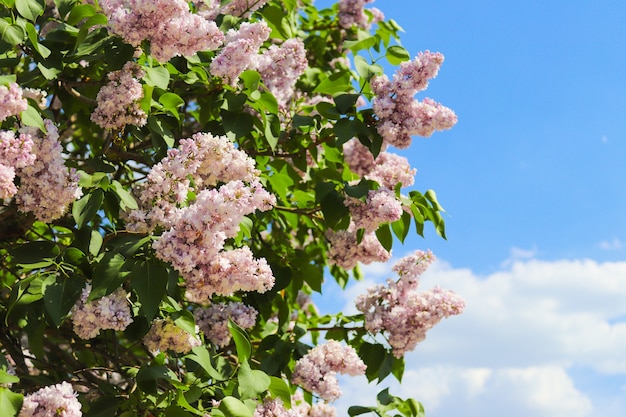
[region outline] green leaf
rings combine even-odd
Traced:
[[[126,259],[120,253],[107,252],[98,263],[93,270],[92,283],[92,290],[88,298],[89,301],[100,298],[112,292],[120,286],[130,272],[125,267]]]
[[[35,265],[49,259],[54,259],[60,254],[60,250],[56,243],[48,241],[32,241],[13,248],[9,252],[17,264],[24,265]],[[51,262],[45,262],[46,266],[51,264]]]
[[[316,185],[316,199],[320,204],[321,209],[328,226],[332,228],[337,227],[343,223],[344,219],[347,219],[349,215],[349,211],[343,203],[343,197],[336,191],[334,183],[321,182]]]
[[[332,74],[320,82],[320,84],[314,89],[313,93],[317,93],[324,94],[333,95],[337,93],[343,93],[347,92],[352,91],[351,79],[349,71],[341,71]]]
[[[147,67],[143,68],[145,72],[143,79],[146,83],[151,86],[160,88],[167,91],[170,79],[170,75],[168,70],[164,67]]]
[[[37,18],[43,14],[45,8],[45,4],[43,0],[18,0],[15,5],[16,10],[25,18],[33,22],[35,22]]]
[[[58,327],[62,322],[64,318],[69,312],[79,297],[83,288],[84,281],[79,278],[63,278],[59,277],[54,283],[45,286],[43,299],[45,308],[54,325]]]
[[[403,62],[410,60],[410,55],[408,51],[404,47],[397,45],[393,45],[388,48],[386,53],[386,57],[390,64],[394,65],[398,65]]]
[[[88,222],[92,220],[100,209],[104,201],[104,193],[102,189],[94,189],[88,194],[73,203],[72,214],[77,226],[79,229],[85,226]]]
[[[167,269],[161,263],[148,261],[142,261],[135,263],[130,274],[130,282],[137,295],[138,300],[141,304],[141,309],[147,320],[150,321],[156,316],[160,302],[167,291],[168,273]]]
[[[403,243],[410,229],[411,219],[411,215],[408,213],[403,211],[402,215],[400,219],[391,223],[392,230],[401,243]]]
[[[35,27],[31,22],[27,22],[25,26],[27,35],[29,40],[30,40],[32,45],[35,49],[44,59],[48,57],[51,53],[50,49],[49,49],[38,41],[38,35],[37,31]]]
[[[323,277],[323,270],[319,267],[313,264],[305,263],[307,264],[297,265],[296,267],[296,271],[313,290],[317,292],[321,293],[322,289]]]
[[[22,121],[24,125],[29,126],[36,127],[45,132],[46,131],[44,123],[42,118],[38,110],[36,109],[29,103],[27,109],[22,112],[20,116]]]
[[[73,6],[67,20],[68,25],[76,26],[82,20],[94,16],[96,12],[92,4],[81,4]]]
[[[120,208],[123,210],[134,210],[138,208],[137,203],[132,194],[123,187],[117,180],[113,180],[112,183],[113,188],[120,200]]]
[[[1,48],[0,53],[4,52],[21,43],[25,36],[24,30],[18,25],[8,23],[5,19],[0,19],[0,40],[2,40],[8,48]]]
[[[340,94],[336,96],[335,95],[334,100],[337,108],[341,114],[346,114],[355,110],[355,104],[360,96],[360,94]]]
[[[75,46],[75,53],[80,55],[85,54],[90,54],[89,50],[82,50],[81,45],[90,33],[93,26],[100,25],[106,25],[108,21],[107,17],[103,14],[96,14],[96,15],[89,17],[82,25],[77,35]],[[98,48],[98,45],[93,45],[93,48]]]
[[[185,358],[194,362],[201,366],[208,376],[218,381],[226,380],[228,376],[221,373],[213,366],[210,355],[205,346],[197,346],[191,349],[193,353],[185,356]]]
[[[240,364],[238,375],[238,391],[241,399],[250,399],[258,397],[262,393],[269,389],[271,383],[271,379],[265,372],[258,370],[252,370],[248,362],[246,360]]]
[[[376,36],[368,36],[359,40],[351,41],[344,41],[343,47],[349,49],[355,53],[361,50],[368,49],[376,45],[379,41]]]
[[[12,375],[7,372],[6,372],[4,367],[3,367],[1,368],[0,369],[0,384],[17,383],[20,381],[20,378],[14,375]],[[2,365],[5,366],[7,365]]]
[[[381,244],[387,251],[391,250],[393,243],[393,238],[390,229],[389,224],[382,224],[375,232],[376,236]]]
[[[219,410],[223,412],[226,417],[253,417],[253,413],[243,402],[236,398],[231,396],[227,396],[220,401]]]
[[[171,130],[163,120],[156,117],[151,114],[148,118],[148,125],[151,131],[159,137],[163,139],[164,143],[169,147],[173,147],[175,143],[174,135]]]
[[[245,362],[250,358],[251,352],[251,344],[249,338],[247,334],[244,330],[231,320],[229,320],[228,326],[231,334],[235,343],[237,351],[237,355],[240,362]]]
[[[8,417],[16,416],[20,410],[22,406],[23,399],[23,395],[14,393],[8,388],[0,387],[0,415]]]
[[[153,394],[157,392],[158,381],[177,381],[176,375],[169,369],[165,366],[150,366],[148,367],[144,367],[137,373],[136,380],[138,387],[143,391],[147,393]]]
[[[115,397],[108,396],[106,397],[100,397],[90,405],[89,411],[83,417],[106,417],[115,416],[121,404],[121,400]]]
[[[375,411],[376,408],[374,407],[353,406],[352,406],[348,408],[348,415],[351,416],[355,416]]]
[[[179,95],[170,92],[166,92],[159,97],[158,101],[162,104],[167,111],[168,111],[175,117],[180,120],[180,116],[177,108],[185,104],[185,102]]]
[[[291,393],[289,387],[286,382],[282,379],[274,376],[270,376],[270,381],[269,392],[273,398],[279,398],[283,401],[283,405],[288,409],[291,409]]]

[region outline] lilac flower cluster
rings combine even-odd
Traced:
[[[294,408],[288,410],[285,407],[281,399],[277,398],[278,399],[266,399],[261,403],[257,405],[253,414],[253,417],[305,417]]]
[[[351,217],[356,229],[365,229],[366,233],[376,231],[381,224],[393,222],[401,218],[403,211],[402,204],[396,197],[394,192],[385,188],[380,188],[377,190],[370,190],[365,202],[355,198],[348,198],[344,203],[350,211]]]
[[[302,417],[337,417],[337,409],[324,401],[320,401],[312,405],[308,404],[304,399],[302,391],[298,391],[290,397],[294,408]]]
[[[15,196],[16,202],[21,212],[32,212],[39,221],[48,222],[55,220],[63,216],[70,204],[82,195],[82,191],[78,184],[79,178],[75,170],[65,167],[62,155],[62,148],[56,126],[49,120],[43,120],[47,132],[43,137],[38,129],[30,127],[23,128],[20,132],[33,138],[33,144],[32,151],[36,156],[34,163],[17,169],[16,173],[21,179],[20,186]]]
[[[80,402],[78,400],[71,384],[67,382],[63,382],[52,386],[48,386],[24,397],[23,403],[18,417],[50,417],[54,416],[63,417],[81,417],[82,415]]]
[[[204,187],[215,185],[219,182],[238,180],[250,182],[258,177],[259,171],[255,169],[255,161],[237,148],[224,136],[214,136],[208,133],[197,133],[190,138],[181,140],[178,148],[168,150],[167,156],[154,166],[148,176],[148,180],[140,195],[140,204],[146,208],[130,212],[129,230],[148,232],[158,225],[168,228],[172,227],[181,215],[181,208],[186,202],[193,183],[196,194]]]
[[[280,46],[274,45],[270,46],[258,59],[258,64],[257,69],[265,85],[278,101],[279,105],[285,106],[294,95],[294,89],[296,81],[304,72],[308,65],[303,40],[293,38],[285,41]]]
[[[338,3],[339,11],[338,15],[339,19],[339,24],[343,29],[348,29],[355,25],[361,29],[368,30],[371,26],[373,24],[384,20],[384,15],[379,9],[375,8],[368,9],[372,16],[371,20],[365,12],[364,8],[365,4],[371,3],[375,0],[340,0]]]
[[[245,70],[257,67],[259,56],[258,51],[262,44],[269,37],[271,30],[264,21],[252,23],[244,22],[236,32],[233,28],[226,33],[225,46],[213,60],[210,65],[210,71],[212,75],[224,78],[230,85],[235,85],[240,74]]]
[[[413,98],[416,93],[425,89],[428,84],[428,80],[436,76],[444,58],[442,54],[428,51],[419,54],[413,61],[402,63],[391,82],[385,75],[374,77],[370,80],[370,85],[375,95],[372,105],[375,113],[380,120],[377,129],[383,138],[384,143],[403,149],[410,145],[412,135],[428,137],[436,130],[444,130],[450,128],[456,124],[457,118],[452,110],[427,98],[420,102]]]
[[[172,264],[183,276],[186,282],[188,300],[205,304],[213,294],[230,295],[239,290],[264,292],[273,286],[274,278],[267,262],[263,259],[254,259],[248,247],[226,251],[222,251],[225,239],[235,236],[238,231],[238,227],[244,216],[258,210],[269,210],[275,203],[275,197],[267,192],[256,180],[249,185],[240,181],[232,181],[216,189],[207,189],[200,192],[194,204],[181,210],[181,216],[174,227],[164,233],[153,245],[159,258]]]
[[[4,85],[0,86],[0,123],[11,116],[18,115],[28,107],[28,102],[23,96],[23,91],[17,83],[11,83],[8,87]]]
[[[394,356],[401,357],[408,352],[413,350],[417,344],[425,339],[427,332],[444,318],[462,313],[465,307],[464,301],[452,291],[436,287],[426,291],[418,292],[419,277],[435,259],[432,253],[418,251],[414,255],[401,259],[393,269],[400,277],[396,281],[389,279],[386,286],[378,285],[368,290],[367,294],[360,295],[356,300],[356,308],[365,315],[365,328],[372,333],[387,332],[389,344],[392,348]]]
[[[127,293],[121,288],[119,288],[111,294],[94,301],[87,301],[89,295],[91,291],[91,285],[87,284],[82,293],[80,298],[73,307],[71,311],[71,319],[73,323],[74,332],[83,339],[91,339],[97,336],[101,330],[111,329],[119,331],[123,331],[133,321],[129,303],[127,299]]]
[[[265,5],[270,0],[233,0],[225,4],[221,4],[222,2],[215,0],[211,0],[207,2],[203,0],[192,0],[198,12],[198,14],[209,20],[213,20],[220,15],[229,15],[241,17],[249,17],[252,13]]]
[[[121,130],[127,125],[145,126],[147,119],[147,115],[140,107],[139,101],[143,98],[143,90],[138,78],[142,78],[145,74],[134,62],[130,61],[125,64],[121,70],[112,72],[108,74],[109,82],[101,88],[96,97],[97,105],[91,116],[91,120],[103,129]]]
[[[14,179],[16,174],[15,169],[23,168],[34,163],[36,157],[32,150],[34,143],[30,135],[22,133],[17,137],[13,131],[0,131],[0,200],[6,200],[11,198],[17,193],[17,188],[14,183]]]
[[[347,374],[353,376],[365,374],[366,366],[352,347],[342,345],[338,342],[334,340],[330,340],[326,343],[318,346],[310,350],[306,355],[296,362],[295,368],[291,379],[294,384],[297,384],[309,391],[317,394],[324,400],[331,401],[340,397],[342,393],[339,387],[336,373]]]
[[[231,339],[231,335],[228,326],[229,318],[239,326],[245,329],[253,327],[256,323],[256,318],[258,313],[253,307],[247,306],[240,302],[232,302],[230,303],[219,303],[213,304],[205,308],[197,308],[194,312],[194,316],[197,324],[206,337],[215,345],[219,347],[223,347],[229,344]]]
[[[154,320],[149,331],[144,337],[143,342],[150,351],[155,352],[170,350],[179,353],[187,353],[194,347],[202,345],[200,340],[194,335],[177,326],[170,318]]]
[[[391,257],[391,253],[381,245],[374,232],[365,233],[360,243],[358,243],[357,230],[353,222],[347,230],[329,231],[326,236],[329,241],[328,259],[330,264],[335,265],[347,270],[355,267],[358,263],[369,264],[375,262],[387,262]]]
[[[29,98],[37,102],[38,107],[43,110],[47,107],[47,92],[43,90],[39,89],[31,88],[23,88],[23,94],[24,98]]]
[[[183,0],[101,0],[100,5],[108,19],[111,30],[133,46],[140,46],[141,42],[145,39],[150,41],[150,54],[160,62],[166,62],[174,56],[190,56],[200,51],[217,49],[223,42],[224,36],[214,21],[210,21],[190,11],[188,3]]]
[[[349,141],[343,145],[344,157],[352,172],[364,178],[378,182],[380,186],[393,190],[399,182],[404,187],[413,185],[416,169],[412,168],[406,158],[396,154],[385,151],[380,152],[375,159],[368,148],[363,145],[356,138]]]

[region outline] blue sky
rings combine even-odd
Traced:
[[[405,154],[418,171],[415,188],[423,191],[432,187],[447,211],[447,242],[437,237],[431,228],[424,239],[415,236],[394,250],[394,259],[416,249],[432,248],[440,260],[423,279],[423,286],[441,285],[459,292],[469,302],[466,314],[444,321],[407,359],[407,381],[395,391],[422,401],[429,417],[455,416],[508,417],[523,416],[614,417],[626,415],[626,134],[626,4],[622,1],[526,1],[522,2],[378,0],[372,4],[406,29],[401,42],[413,56],[425,49],[442,52],[446,58],[438,76],[418,98],[430,97],[455,110],[460,120],[453,130],[417,139]],[[388,266],[367,267],[366,281],[354,286],[345,294],[327,290],[324,301],[343,302],[348,311],[355,296],[373,283],[384,280]],[[346,380],[341,407],[365,397],[362,381]],[[317,0],[318,7],[333,3]],[[371,387],[373,395],[382,387]]]

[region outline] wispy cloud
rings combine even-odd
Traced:
[[[611,239],[613,240],[605,240],[600,242],[599,245],[600,249],[611,251],[620,250],[623,248],[623,244],[620,239],[616,238]]]

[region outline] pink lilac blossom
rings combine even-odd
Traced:
[[[230,15],[244,18],[249,17],[252,13],[265,5],[270,0],[234,0],[222,5],[221,5],[219,0],[211,0],[207,1],[199,0],[192,0],[198,11],[198,14],[209,20],[213,20],[220,15]]]
[[[194,312],[194,316],[197,324],[206,337],[215,345],[219,347],[227,346],[231,340],[231,335],[228,326],[229,319],[244,329],[252,328],[256,323],[256,318],[258,313],[255,309],[240,302],[231,302],[229,303],[218,303],[210,305],[205,308],[197,308]]]
[[[182,274],[186,285],[186,297],[189,301],[205,305],[213,295],[229,296],[238,291],[255,291],[263,293],[272,288],[275,281],[272,270],[264,258],[255,259],[249,248],[245,246],[241,248],[221,252],[212,260],[197,265],[197,268],[188,273]]]
[[[291,38],[282,43],[280,46],[272,45],[259,57],[257,69],[260,74],[264,84],[275,97],[280,105],[285,106],[294,95],[294,88],[297,80],[304,72],[308,65],[303,41],[300,39]]]
[[[343,202],[349,210],[356,229],[365,229],[366,233],[373,232],[377,230],[380,225],[393,222],[401,218],[403,211],[402,204],[396,197],[394,192],[385,188],[380,188],[377,190],[370,190],[365,202],[355,198],[348,198]]]
[[[28,107],[28,102],[23,96],[23,91],[17,83],[11,83],[8,87],[4,85],[0,86],[0,122],[5,121],[8,117],[18,115]]]
[[[305,417],[300,413],[294,408],[287,410],[284,406],[281,399],[277,398],[278,399],[266,399],[256,407],[252,417]]]
[[[304,399],[303,393],[300,391],[298,391],[290,397],[293,405],[292,409],[295,409],[301,416],[306,417],[337,417],[337,409],[326,402],[322,401],[316,403],[312,405],[308,404]]]
[[[188,3],[183,0],[101,0],[100,4],[105,14],[108,18],[109,26],[114,33],[122,37],[128,43],[134,46],[140,46],[141,42],[145,39],[150,41],[150,54],[160,62],[166,62],[175,56],[190,56],[200,51],[217,49],[223,42],[224,36],[214,21],[210,21],[190,11]]]
[[[172,228],[165,232],[153,245],[159,258],[170,263],[181,273],[191,272],[200,262],[213,260],[221,250],[225,239],[236,236],[239,226],[245,215],[250,214],[257,210],[268,211],[275,203],[275,197],[270,194],[256,181],[248,185],[240,181],[232,181],[223,185],[218,189],[207,189],[198,193],[195,203],[182,209],[180,217]]]
[[[169,350],[179,353],[187,353],[194,347],[202,345],[197,336],[189,333],[175,324],[170,318],[154,320],[150,330],[144,337],[143,341],[147,348],[152,352],[162,352]]]
[[[128,229],[143,232],[151,231],[157,224],[169,229],[176,223],[181,214],[179,209],[186,201],[193,182],[194,190],[198,194],[205,186],[214,186],[221,182],[238,180],[250,182],[259,176],[259,171],[255,169],[255,161],[244,152],[238,149],[224,136],[214,136],[208,133],[196,133],[190,139],[181,139],[178,148],[168,150],[167,156],[154,166],[148,176],[148,180],[141,193],[139,199],[143,208],[130,212]]]
[[[344,157],[349,166],[351,171],[358,175],[367,179],[375,181],[383,187],[394,190],[399,182],[404,187],[413,185],[415,175],[417,170],[411,167],[407,159],[399,155],[385,151],[380,152],[375,159],[367,147],[363,146],[356,138],[347,142],[343,145]]]
[[[414,255],[401,259],[393,269],[401,276],[396,281],[389,279],[386,286],[378,285],[356,298],[356,308],[365,315],[365,326],[368,331],[374,334],[381,332],[387,333],[387,339],[392,349],[394,356],[401,357],[410,351],[414,350],[417,344],[425,339],[427,332],[444,318],[462,313],[465,307],[464,301],[452,291],[437,287],[421,292],[417,291],[419,283],[419,277],[434,260],[432,253],[418,251]]]
[[[103,129],[121,130],[127,125],[145,126],[147,119],[147,114],[141,109],[139,101],[144,97],[142,86],[138,79],[144,76],[145,72],[138,67],[134,62],[130,61],[125,64],[121,70],[112,72],[108,74],[109,82],[101,88],[96,97],[97,105],[91,116],[91,120]]]
[[[47,92],[43,90],[39,89],[29,88],[23,88],[23,97],[28,99],[29,98],[35,101],[40,109],[46,109],[47,105]]]
[[[15,200],[21,212],[32,212],[39,221],[50,222],[63,216],[67,210],[68,206],[82,195],[82,191],[78,184],[79,178],[74,168],[68,169],[64,164],[61,146],[57,129],[51,120],[44,120],[44,125],[47,131],[43,136],[37,128],[28,127],[22,128],[19,132],[33,137],[33,146],[32,151],[36,156],[34,163],[15,170],[20,179],[20,186],[15,196]]]
[[[365,233],[361,242],[357,244],[357,229],[353,223],[347,230],[330,231],[326,234],[329,241],[328,262],[332,265],[336,265],[346,270],[354,268],[358,263],[369,264],[373,262],[383,262],[388,261],[391,257],[391,253],[381,245],[374,232]]]
[[[45,387],[35,392],[24,397],[23,403],[18,417],[50,417],[54,416],[63,417],[82,417],[81,406],[71,384],[65,381],[52,386]]]
[[[384,15],[378,8],[373,8],[368,10],[373,14],[371,19],[365,12],[364,6],[369,3],[371,3],[375,0],[341,0],[338,2],[339,12],[339,24],[343,29],[348,29],[355,25],[361,29],[368,30],[371,26],[373,24],[384,20]]]
[[[326,343],[318,346],[310,350],[307,354],[297,361],[292,376],[291,381],[309,391],[318,395],[324,400],[331,401],[340,397],[342,393],[339,387],[336,375],[337,373],[350,375],[353,376],[365,374],[366,366],[351,346],[344,346],[334,340],[330,340]]]
[[[225,78],[226,82],[232,85],[236,85],[239,76],[243,71],[256,67],[259,56],[258,52],[263,42],[267,40],[272,30],[262,21],[254,23],[243,22],[238,31],[231,29],[226,35],[225,46],[220,52],[212,61],[210,65],[210,72],[213,76]]]
[[[452,110],[427,98],[420,102],[414,99],[414,95],[427,87],[428,81],[436,76],[443,61],[443,54],[427,51],[419,54],[413,61],[402,63],[391,82],[385,75],[374,77],[370,80],[370,85],[376,97],[372,100],[372,107],[379,120],[377,130],[383,138],[385,144],[394,146],[398,148],[406,148],[411,144],[411,135],[418,135],[428,137],[435,131],[448,129],[456,124],[457,118]]]
[[[15,169],[23,168],[33,164],[36,158],[32,150],[34,143],[32,137],[28,134],[22,133],[16,136],[14,131],[0,131],[0,199],[6,200],[12,198],[18,190],[14,183],[15,173]]]
[[[121,288],[119,288],[111,294],[96,300],[91,301],[87,301],[89,295],[91,291],[91,285],[87,284],[82,293],[80,298],[71,310],[71,319],[73,323],[74,332],[83,339],[91,339],[97,336],[101,330],[111,329],[119,331],[123,331],[133,321],[129,303],[127,299],[128,294]]]

